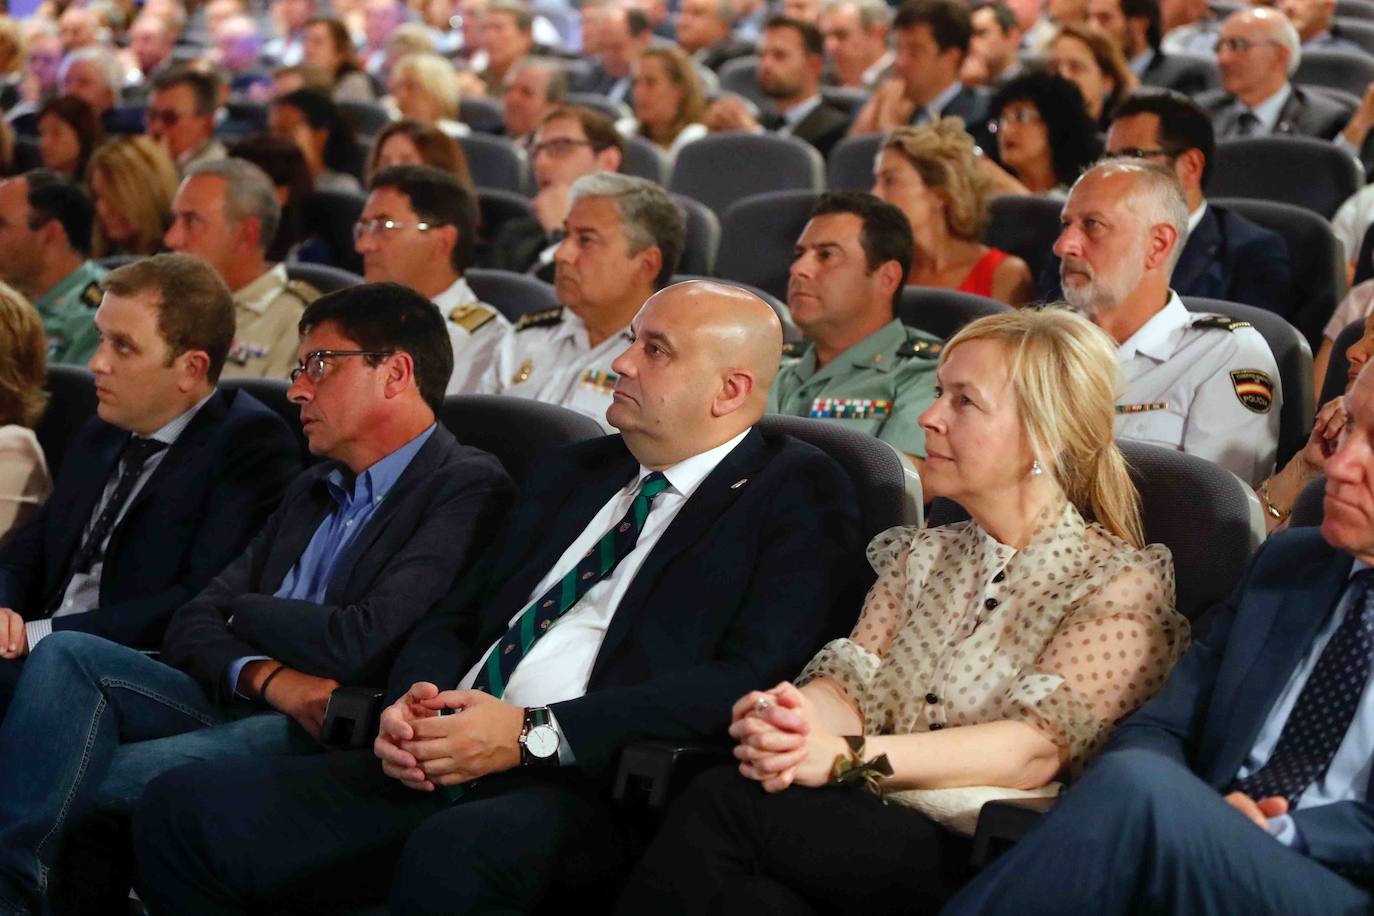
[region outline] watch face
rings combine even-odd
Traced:
[[[533,756],[543,759],[554,756],[558,749],[558,735],[551,725],[541,725],[530,729],[527,734],[525,740],[526,747]]]

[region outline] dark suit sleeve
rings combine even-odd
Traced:
[[[253,413],[227,430],[219,439],[222,446],[217,463],[209,471],[216,477],[204,508],[203,522],[195,528],[183,574],[174,585],[155,593],[104,606],[91,611],[53,618],[53,631],[70,630],[85,632],[131,646],[158,646],[172,613],[204,588],[244,548],[280,500],[284,490],[300,468],[300,450],[284,423],[275,414]],[[175,499],[177,494],[167,494],[165,498]]]
[[[44,535],[48,525],[53,505],[51,497],[38,508],[13,535],[0,553],[0,607],[9,608],[31,620],[35,609],[29,607],[32,601],[30,586],[41,578]]]
[[[858,534],[854,492],[843,472],[829,459],[816,455],[805,463],[781,470],[779,484],[763,503],[769,508],[753,544],[718,544],[720,550],[756,550],[751,577],[743,586],[730,624],[711,659],[637,684],[604,687],[551,707],[580,768],[598,770],[611,765],[623,747],[639,739],[697,740],[724,736],[732,704],[744,693],[795,676],[813,652],[828,639],[852,625],[862,596],[863,574],[861,539]]]
[[[1330,868],[1364,883],[1374,882],[1374,804],[1351,800],[1293,811],[1291,815],[1307,855]]]
[[[426,503],[418,526],[397,546],[365,595],[347,604],[325,604],[276,597],[244,588],[226,598],[219,608],[222,619],[233,618],[220,639],[197,650],[194,674],[223,688],[223,675],[234,660],[249,655],[268,655],[295,669],[350,685],[382,680],[392,655],[408,631],[448,589],[470,561],[475,545],[483,544],[508,505],[513,488],[509,478],[491,458],[484,457],[444,466],[423,495]],[[371,549],[386,549],[385,540],[379,540]]]

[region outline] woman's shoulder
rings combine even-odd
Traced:
[[[930,562],[951,544],[959,541],[966,536],[973,523],[969,520],[930,528],[911,526],[897,526],[881,532],[870,541],[867,550],[868,557],[877,572],[882,573],[883,569],[903,556],[923,562]]]
[[[0,450],[12,452],[32,453],[41,457],[43,453],[40,445],[33,430],[17,424],[0,425]]]
[[[1159,580],[1172,579],[1173,569],[1173,558],[1169,547],[1161,543],[1149,543],[1136,547],[1095,521],[1085,525],[1085,537],[1094,557],[1095,565],[1102,569],[1105,575],[1104,581],[1109,581],[1125,572],[1132,572]]]

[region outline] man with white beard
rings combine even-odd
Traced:
[[[1114,339],[1126,387],[1117,407],[1116,435],[1177,449],[1211,460],[1255,486],[1272,472],[1276,453],[1282,394],[1275,359],[1263,337],[1248,324],[1222,316],[1190,313],[1168,284],[1189,229],[1186,196],[1172,171],[1152,162],[1119,159],[1102,162],[1085,172],[1074,185],[1061,214],[1061,232],[1053,250],[1061,259],[1061,284],[1066,300]]]

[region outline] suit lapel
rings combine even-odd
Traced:
[[[1186,240],[1184,250],[1175,271],[1171,286],[1183,295],[1204,296],[1218,299],[1221,285],[1205,282],[1208,273],[1220,271],[1219,255],[1222,248],[1222,236],[1220,222],[1213,206],[1209,205],[1197,227]]]
[[[52,559],[46,566],[48,581],[43,600],[58,586],[58,577],[63,576],[73,555],[78,548],[88,526],[93,523],[95,510],[107,484],[115,470],[119,457],[129,437],[128,432],[105,423],[104,428],[85,456],[86,467],[74,475],[72,497],[65,502],[64,519],[60,524],[50,526],[49,530],[60,532],[61,537],[53,546]]]
[[[1272,133],[1276,135],[1290,135],[1302,132],[1300,128],[1302,118],[1306,108],[1305,101],[1300,94],[1300,90],[1295,86],[1280,113]]]
[[[145,502],[156,494],[165,479],[193,461],[199,451],[207,446],[210,439],[209,433],[221,422],[230,407],[224,392],[217,390],[192,419],[173,444],[168,448],[166,456],[159,462],[146,483],[133,498],[119,527],[123,526]]]

